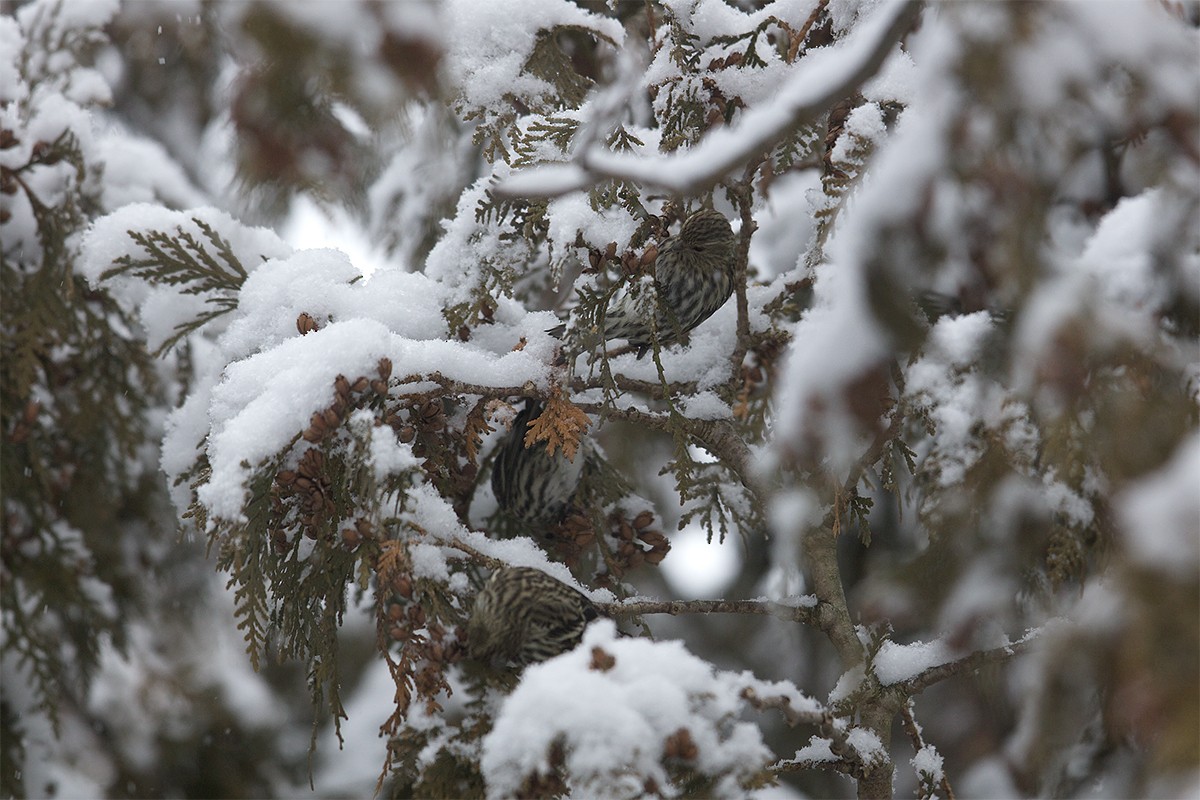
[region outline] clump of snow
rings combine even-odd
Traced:
[[[909,402],[920,408],[934,424],[934,432],[921,468],[936,476],[941,487],[960,484],[987,450],[988,442],[980,435],[980,431],[994,431],[1011,446],[1010,456],[1014,464],[1026,467],[1034,463],[1039,438],[1026,405],[1002,384],[975,365],[984,355],[995,325],[988,313],[983,311],[959,317],[943,317],[932,328],[924,355],[905,368],[905,395]]]
[[[768,521],[772,536],[772,572],[768,587],[773,598],[780,598],[801,594],[805,587],[801,564],[801,536],[818,518],[819,504],[814,493],[806,488],[797,488],[775,494],[768,508]]]
[[[706,391],[697,394],[684,397],[680,400],[684,416],[692,419],[703,420],[712,420],[727,419],[732,416],[732,411],[727,403],[722,400],[712,391]]]
[[[450,574],[449,566],[442,548],[428,543],[419,542],[409,546],[408,551],[411,563],[413,577],[434,579],[442,583],[448,582]]]
[[[452,0],[444,7],[445,39],[447,44],[446,63],[450,80],[460,90],[464,109],[493,109],[515,97],[532,107],[540,106],[542,99],[553,95],[552,87],[543,80],[524,71],[525,65],[536,44],[539,31],[559,26],[574,26],[594,31],[619,45],[624,41],[624,29],[618,20],[593,14],[566,0],[502,0],[498,2],[480,3],[469,0]]]
[[[831,460],[830,469],[836,474],[848,469],[859,457],[866,443],[841,394],[845,387],[874,367],[887,352],[886,337],[868,308],[861,264],[855,259],[824,265],[818,271],[814,288],[815,304],[792,329],[792,341],[797,345],[789,348],[782,365],[775,393],[775,406],[778,410],[776,440],[792,448],[815,437]]]
[[[376,425],[377,417],[371,412],[365,409],[360,409],[351,414],[351,426],[360,430],[364,436],[368,437],[368,453],[367,460],[371,467],[376,480],[381,481],[390,476],[416,470],[422,463],[413,453],[411,446],[400,441],[390,427]]]
[[[908,680],[931,668],[950,662],[960,655],[941,639],[904,645],[891,641],[884,642],[877,653],[873,663],[873,670],[882,685],[890,685]]]
[[[839,760],[832,750],[833,740],[828,738],[813,736],[809,744],[799,749],[792,758],[781,763],[796,762],[835,762]]]
[[[1029,390],[1038,376],[1040,365],[1055,358],[1056,342],[1061,331],[1087,325],[1090,347],[1100,351],[1128,341],[1141,348],[1156,348],[1160,341],[1160,313],[1166,298],[1174,291],[1172,281],[1188,281],[1195,286],[1195,269],[1179,268],[1177,277],[1163,267],[1159,254],[1171,248],[1173,242],[1190,230],[1187,222],[1195,201],[1166,188],[1149,190],[1137,196],[1123,199],[1103,217],[1077,258],[1064,261],[1052,279],[1041,282],[1024,308],[1015,334],[1014,383],[1019,390]]]
[[[415,268],[425,237],[438,231],[442,209],[453,206],[459,193],[475,176],[469,172],[470,159],[467,154],[471,139],[460,131],[457,121],[447,109],[410,106],[405,117],[408,130],[390,155],[390,160],[368,191],[370,229],[373,241],[384,243],[399,263],[407,269]],[[412,4],[383,4],[385,9]],[[459,141],[449,144],[457,133]]]
[[[931,783],[940,784],[944,777],[943,757],[932,745],[926,744],[914,755],[910,762],[917,774],[927,776]]]
[[[864,666],[860,664],[849,669],[840,676],[834,687],[830,692],[828,699],[829,703],[835,703],[849,697],[862,683],[866,676],[866,671]]]
[[[1200,538],[1197,525],[1200,514],[1200,435],[1194,434],[1180,444],[1171,460],[1159,470],[1141,479],[1119,495],[1116,502],[1126,548],[1136,563],[1181,581],[1195,581],[1200,560]]]
[[[839,137],[830,153],[830,158],[836,161],[849,161],[852,157],[851,150],[866,143],[877,144],[883,140],[887,132],[880,106],[874,103],[867,103],[853,109],[847,116],[843,128],[843,135]]]
[[[958,368],[968,368],[979,359],[988,338],[994,333],[995,327],[994,322],[987,312],[981,311],[960,316],[948,316],[940,319],[930,332],[927,350],[937,353],[946,364]]]
[[[96,140],[96,154],[104,169],[101,202],[106,209],[113,210],[134,203],[158,203],[171,208],[192,208],[204,205],[204,196],[192,183],[182,168],[158,141],[132,135],[126,132],[110,131]]]
[[[585,194],[572,194],[548,202],[547,217],[549,221],[548,239],[556,262],[561,262],[568,253],[574,251],[577,238],[581,236],[584,243],[591,247],[603,251],[610,242],[616,244],[617,252],[621,254],[627,247],[639,223],[621,206],[596,212]]]
[[[486,223],[476,220],[476,211],[491,188],[491,177],[482,177],[461,193],[453,219],[442,221],[444,232],[426,258],[424,274],[444,285],[450,293],[448,300],[453,303],[468,303],[475,291],[487,291],[486,284],[489,272],[511,270],[513,265],[527,263],[533,256],[529,243],[519,237],[505,238],[506,229],[494,214]]]
[[[604,619],[589,627],[580,646],[570,653],[526,669],[521,681],[499,710],[493,729],[482,742],[481,768],[489,797],[513,796],[529,776],[550,774],[550,750],[558,744],[563,756],[562,771],[573,794],[599,798],[642,797],[647,779],[664,788],[672,784],[663,763],[666,740],[685,729],[696,748],[691,763],[699,773],[716,779],[715,796],[743,796],[740,781],[756,774],[772,760],[757,726],[737,720],[746,703],[740,695],[745,687],[758,684],[751,676],[716,671],[711,665],[689,653],[679,641],[656,642],[635,638],[619,638],[614,624]],[[614,660],[608,668],[593,666],[593,650],[598,648]]]
[[[381,358],[391,359],[394,378],[439,374],[462,382],[496,387],[546,384],[556,341],[544,331],[554,323],[553,314],[527,312],[516,303],[501,299],[493,325],[484,326],[470,342],[451,341],[442,310],[456,298],[455,289],[422,274],[380,268],[367,281],[345,255],[335,250],[292,251],[270,231],[246,227],[213,208],[175,212],[136,203],[98,220],[86,235],[80,269],[94,283],[123,256],[150,257],[130,239],[129,231],[184,231],[203,244],[207,241],[195,220],[206,222],[226,241],[248,275],[236,295],[236,308],[204,328],[209,337],[216,335],[215,348],[192,336],[204,363],[190,396],[170,417],[164,442],[163,465],[174,478],[194,462],[197,443],[203,441],[212,473],[197,494],[214,518],[239,520],[253,469],[291,443],[313,414],[331,404],[335,377],[374,376]],[[204,310],[207,298],[124,274],[103,281],[122,305],[140,317],[153,347],[175,333],[177,325]],[[413,456],[386,433],[373,442],[372,457],[377,470],[404,470],[414,466]],[[318,329],[301,336],[296,327],[300,314],[311,315]],[[426,391],[432,384],[421,381],[406,383],[401,391]]]
[[[877,734],[869,729],[858,726],[853,726],[848,731],[846,737],[847,742],[857,753],[864,763],[880,763],[886,761],[889,757],[888,752]]]
[[[212,247],[198,223],[204,223],[229,244],[234,256],[245,271],[255,270],[266,259],[287,257],[292,250],[269,229],[245,226],[224,212],[213,208],[197,208],[186,211],[173,211],[156,204],[135,202],[97,220],[85,233],[76,269],[94,285],[100,285],[103,273],[118,266],[118,258],[130,257],[136,261],[151,258],[151,254],[130,239],[130,231],[141,233],[160,232],[173,236],[186,234],[212,252]],[[155,349],[176,332],[176,325],[194,318],[208,309],[210,295],[184,293],[185,286],[171,286],[150,283],[128,274],[105,279],[104,286],[122,307],[139,318],[146,331],[149,346]],[[218,331],[226,318],[222,317],[210,324]]]
[[[88,172],[97,166],[90,107],[111,103],[112,93],[99,71],[82,65],[79,56],[93,43],[103,41],[102,29],[119,9],[116,0],[99,0],[89,3],[31,2],[0,19],[0,124],[5,133],[5,145],[0,151],[0,163],[6,174],[19,174],[21,187],[5,193],[0,235],[6,255],[19,254],[25,263],[37,263],[43,256],[35,203],[54,211],[92,187]],[[37,149],[53,143],[76,147],[82,163],[79,170],[69,159],[51,160],[35,155]]]

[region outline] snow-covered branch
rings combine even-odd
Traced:
[[[911,27],[921,10],[921,0],[895,0],[854,30],[843,44],[823,58],[810,57],[801,61],[773,102],[747,112],[736,126],[713,132],[699,144],[684,152],[647,157],[588,147],[572,163],[537,166],[514,174],[495,188],[499,197],[551,198],[586,189],[606,179],[634,181],[646,189],[656,189],[686,196],[704,191],[740,165],[761,155],[791,130],[815,120],[873,76],[897,42]]]
[[[909,696],[915,695],[944,680],[974,671],[988,664],[1001,663],[1010,660],[1031,647],[1037,639],[1036,631],[1011,644],[973,652],[967,656],[924,669],[917,674],[904,680],[884,685],[897,689]]]

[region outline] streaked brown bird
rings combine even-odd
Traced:
[[[652,314],[644,299],[626,291],[611,301],[605,313],[603,326],[604,340],[623,338],[639,349],[638,358],[651,348],[656,336],[660,347],[677,342],[720,308],[732,294],[734,281],[735,239],[728,220],[718,211],[702,208],[684,221],[678,234],[667,239],[659,248],[654,264],[654,305]]]
[[[576,452],[573,460],[568,458],[560,448],[553,456],[549,455],[545,443],[537,443],[530,447],[525,447],[525,438],[530,423],[543,413],[543,403],[531,397],[514,420],[506,439],[501,443],[492,467],[491,483],[499,508],[524,522],[538,524],[555,523],[561,520],[578,486],[585,458],[583,452]]]
[[[515,665],[520,667],[547,660],[570,650],[578,644],[588,623],[599,616],[599,612],[589,599],[575,589],[536,569],[523,567],[504,567],[495,571],[477,595],[467,624],[468,652],[476,660],[496,666]]]

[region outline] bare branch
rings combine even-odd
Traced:
[[[817,769],[831,770],[852,777],[857,776],[857,767],[844,759],[826,760],[803,759],[805,760],[782,760],[769,767],[770,771],[777,774],[781,774],[793,772],[804,772]]]
[[[531,382],[519,387],[505,386],[491,386],[468,383],[444,376],[439,372],[434,372],[427,375],[416,373],[400,378],[397,384],[401,387],[410,384],[433,383],[440,388],[407,394],[406,396],[417,398],[440,395],[449,392],[459,394],[464,394],[493,397],[524,396],[528,397],[541,396],[541,392]]]
[[[735,272],[734,283],[737,314],[737,332],[736,343],[730,362],[731,370],[730,381],[736,385],[741,377],[740,370],[751,342],[747,294],[746,290],[748,257],[750,239],[757,227],[752,215],[753,195],[751,183],[755,172],[761,162],[756,158],[747,167],[741,181],[731,188],[731,194],[735,197],[742,225],[739,231],[738,246],[735,258]]]
[[[656,399],[664,399],[668,396],[675,397],[696,393],[698,386],[694,381],[684,382],[671,382],[666,384],[666,388],[670,392],[665,391],[663,384],[657,381],[646,381],[617,374],[612,376],[613,385],[624,392],[637,392]],[[575,378],[571,383],[570,388],[575,392],[581,392],[590,389],[604,388],[602,384],[586,380],[582,378]]]
[[[612,617],[637,616],[647,614],[668,614],[673,615],[693,613],[701,614],[718,613],[751,614],[769,615],[781,619],[812,625],[817,625],[817,611],[816,604],[809,606],[794,606],[763,600],[692,600],[678,601],[634,600],[621,603],[608,604],[603,610]]]

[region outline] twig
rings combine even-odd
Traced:
[[[886,688],[894,688],[910,696],[914,695],[935,684],[963,673],[975,670],[987,664],[1007,661],[1030,647],[1037,637],[1031,634],[1013,644],[975,652],[963,658],[930,668],[907,680],[890,685]]]
[[[655,399],[660,399],[664,397],[664,388],[661,383],[641,380],[618,374],[612,376],[612,384],[623,392],[637,392]],[[698,385],[695,381],[667,383],[667,387],[671,395],[678,396],[693,394],[697,391]],[[592,389],[604,389],[601,383],[592,382],[578,377],[573,379],[570,385],[571,390],[577,393]]]
[[[849,742],[845,731],[835,724],[836,718],[829,712],[824,712],[818,721],[821,737],[828,740],[830,750],[837,758],[833,761],[809,759],[799,760],[781,760],[770,768],[778,772],[788,772],[812,769],[832,769],[859,780],[863,777],[866,767],[859,753]]]
[[[824,760],[804,759],[806,760],[782,760],[770,766],[769,771],[778,774],[793,772],[801,772],[819,769],[832,770],[851,777],[857,776],[856,766],[842,759],[837,759],[832,761]]]
[[[771,489],[756,473],[753,467],[751,451],[728,420],[698,420],[676,416],[674,420],[683,419],[687,431],[736,474],[738,478],[759,502],[765,502]],[[597,403],[577,403],[578,407],[590,413],[595,413],[602,417],[620,419],[639,423],[654,429],[670,432],[673,420],[670,415],[642,411],[635,409],[619,408]]]
[[[428,374],[414,373],[399,379],[399,387],[407,384],[428,382],[437,384],[441,389],[408,394],[407,397],[418,398],[442,394],[447,392],[493,397],[521,396],[528,397],[540,396],[540,392],[531,382],[519,387],[491,386],[470,383],[447,377],[438,372]]]
[[[741,378],[740,371],[751,341],[749,322],[748,303],[746,289],[749,245],[751,237],[757,226],[753,219],[751,181],[762,159],[753,159],[747,166],[742,180],[730,188],[730,194],[736,199],[741,221],[737,251],[735,257],[735,267],[734,284],[737,312],[736,335],[736,344],[730,359],[731,371],[730,380],[735,389]]]
[[[911,697],[900,711],[902,724],[914,747],[914,752],[919,752],[926,747],[920,728],[917,724],[913,715],[913,703]],[[955,796],[944,770],[942,770],[940,784],[941,788],[945,795],[945,800],[955,800]]]
[[[816,606],[792,606],[774,602],[755,600],[742,600],[736,601],[720,600],[647,601],[635,600],[622,603],[607,604],[603,609],[609,616],[638,616],[646,614],[667,614],[674,615],[690,613],[706,614],[713,613],[759,614],[816,626],[818,614]]]
[[[798,33],[794,35],[793,40],[790,44],[787,61],[790,62],[794,61],[809,32],[817,20],[828,4],[829,0],[820,0]]]
[[[741,697],[758,710],[773,709],[780,710],[790,728],[804,722],[824,726],[829,724],[832,718],[827,710],[809,711],[802,711],[792,707],[790,700],[786,695],[774,695],[766,697],[760,697],[752,687],[747,686],[740,693]]]

